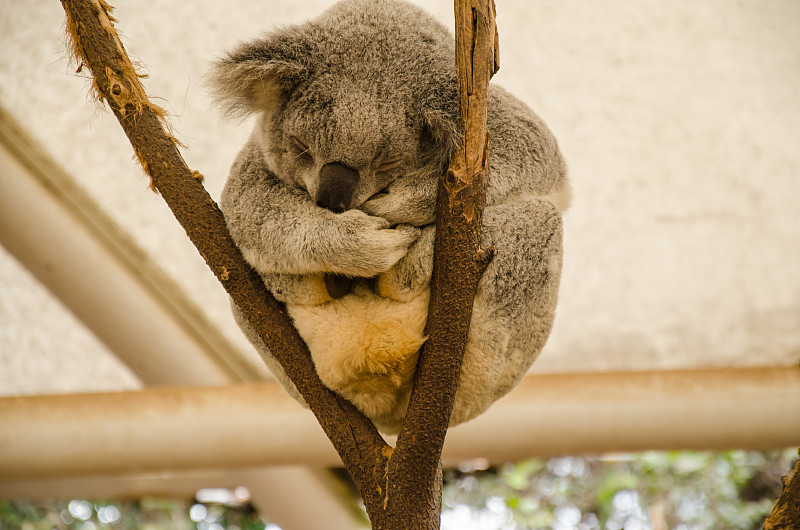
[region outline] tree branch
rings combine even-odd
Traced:
[[[388,519],[395,521],[425,507],[439,514],[441,498],[441,480],[440,457],[454,402],[478,282],[493,256],[493,249],[480,249],[479,239],[489,161],[489,137],[486,124],[489,81],[499,66],[494,0],[455,0],[456,33],[456,61],[464,142],[439,184],[434,267],[426,332],[428,338],[421,351],[406,420],[389,463]],[[423,512],[414,521],[405,520],[408,528],[438,528],[438,516],[434,527]],[[432,488],[421,488],[421,484],[437,485]]]
[[[477,285],[494,252],[479,248],[479,234],[488,166],[488,136],[486,118],[489,80],[497,68],[497,41],[493,0],[456,0],[456,58],[465,142],[439,185],[435,261],[426,334],[430,337],[421,351],[406,422],[394,451],[386,444],[370,421],[348,402],[321,385],[306,345],[295,329],[284,307],[267,291],[257,273],[248,266],[229,235],[221,212],[202,186],[199,173],[190,171],[181,157],[174,138],[165,130],[164,111],[150,102],[114,28],[109,5],[103,0],[60,0],[67,14],[67,28],[75,58],[93,72],[93,87],[99,100],[107,102],[125,131],[142,166],[211,269],[289,376],[325,431],[360,490],[375,528],[438,528],[441,503],[441,481],[440,456],[453,405]]]
[[[246,263],[229,235],[222,213],[203,187],[198,174],[187,167],[176,146],[175,140],[164,128],[164,111],[150,102],[114,28],[109,5],[103,0],[61,0],[67,16],[67,29],[75,58],[91,70],[96,97],[107,102],[125,131],[142,166],[151,179],[152,187],[160,193],[191,240],[233,300],[246,316],[302,395],[360,487],[376,484],[374,469],[388,447],[371,422],[351,404],[322,385],[318,377],[306,345],[295,329],[285,309],[266,289],[258,274]]]
[[[764,523],[763,530],[790,530],[800,528],[800,460],[798,460],[793,469],[792,473],[787,477],[783,477],[784,485],[782,492],[776,504],[771,513]],[[797,453],[800,454],[800,448]]]

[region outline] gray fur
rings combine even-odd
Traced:
[[[297,315],[310,307],[329,322],[340,317],[344,302],[352,307],[392,300],[389,311],[424,307],[432,269],[436,184],[460,140],[452,35],[425,12],[409,4],[391,0],[343,0],[315,20],[274,31],[259,40],[243,44],[218,61],[210,74],[211,87],[222,109],[233,117],[258,113],[256,128],[234,164],[220,203],[232,234],[248,262],[261,274],[268,288]],[[482,246],[496,246],[496,256],[479,285],[452,425],[473,418],[517,384],[545,343],[551,327],[556,304],[561,264],[561,216],[570,199],[565,166],[552,133],[528,107],[495,85],[490,90],[488,125],[491,137],[490,173],[482,231]],[[404,415],[410,381],[404,371],[395,390],[378,392],[338,382],[326,373],[322,380],[357,404],[383,431],[397,431]],[[238,321],[284,386],[299,400],[297,391],[246,322]],[[333,273],[353,279],[335,284],[353,291],[334,301],[325,286]],[[380,362],[365,370],[364,378],[394,374]],[[347,209],[341,214],[322,207],[329,199]],[[388,403],[372,410],[372,398]],[[340,329],[341,333],[358,334],[358,330]]]

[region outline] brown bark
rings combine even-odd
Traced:
[[[110,7],[101,0],[62,0],[67,16],[67,30],[72,41],[74,56],[92,71],[97,97],[107,102],[122,126],[153,186],[162,196],[192,241],[238,307],[243,311],[297,387],[335,447],[353,477],[360,485],[374,483],[374,467],[386,445],[370,421],[349,403],[323,386],[319,380],[306,345],[294,328],[285,309],[266,289],[257,274],[244,260],[228,233],[222,213],[203,187],[200,179],[186,166],[171,135],[166,132],[163,123],[163,111],[149,102],[136,73],[117,35],[109,14]]]
[[[782,492],[773,510],[763,525],[764,530],[793,530],[800,529],[800,460],[797,461],[791,474],[787,477],[783,477],[784,485]],[[800,454],[800,448],[797,453]]]
[[[413,515],[408,528],[438,528],[441,497],[441,481],[440,456],[454,402],[477,284],[493,256],[493,249],[480,249],[479,238],[489,160],[489,138],[486,126],[488,84],[497,69],[497,38],[493,0],[456,0],[455,5],[456,29],[456,56],[462,124],[466,140],[453,158],[446,174],[439,182],[434,267],[426,334],[429,338],[421,350],[407,417],[388,468],[387,514],[393,521]],[[426,512],[414,513],[422,507],[437,514],[435,522]]]
[[[199,174],[188,169],[170,135],[164,127],[164,112],[150,102],[115,31],[109,5],[103,0],[60,0],[67,14],[67,28],[75,58],[92,71],[97,98],[107,102],[125,131],[145,171],[214,273],[297,387],[331,441],[362,494],[374,528],[438,528],[441,505],[441,480],[440,457],[456,390],[475,290],[492,253],[479,249],[478,240],[488,163],[488,134],[486,130],[486,106],[488,82],[498,66],[493,0],[456,0],[457,63],[466,142],[439,186],[436,253],[427,332],[430,338],[422,350],[406,422],[394,450],[387,445],[369,420],[348,402],[321,385],[307,348],[282,305],[266,290],[257,273],[248,266],[228,234],[221,211],[203,188]]]

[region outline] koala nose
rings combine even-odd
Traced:
[[[341,213],[351,208],[354,193],[358,182],[359,176],[356,170],[338,162],[333,162],[324,165],[320,171],[320,181],[315,200],[317,205],[330,210],[336,213]]]

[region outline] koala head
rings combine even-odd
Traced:
[[[258,115],[253,138],[261,148],[268,169],[288,184],[307,192],[313,203],[336,212],[357,208],[386,218],[389,222],[423,225],[434,221],[436,182],[461,139],[452,37],[447,30],[423,11],[411,5],[391,0],[344,0],[315,20],[274,31],[261,39],[240,45],[216,62],[209,79],[214,96],[229,116]]]

